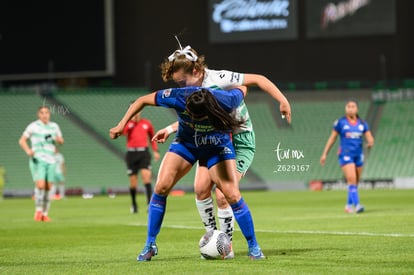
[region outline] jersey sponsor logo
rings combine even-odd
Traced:
[[[357,132],[346,132],[345,135],[346,138],[355,139],[357,139],[361,138],[362,134],[363,133]]]
[[[171,89],[167,89],[163,91],[162,94],[162,98],[166,98],[170,96],[171,94],[172,89],[171,91]]]

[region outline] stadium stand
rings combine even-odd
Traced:
[[[37,107],[45,103],[51,107],[52,120],[60,124],[65,138],[65,144],[62,148],[68,169],[67,182],[68,189],[98,192],[106,192],[110,190],[122,190],[127,188],[127,179],[123,157],[125,146],[125,139],[109,140],[108,131],[121,118],[131,101],[148,92],[141,89],[81,89],[79,90],[59,90],[49,95],[40,95],[34,91],[0,92],[0,104],[2,111],[2,119],[0,125],[3,135],[0,145],[0,165],[6,169],[6,178],[5,193],[31,192],[33,185],[29,172],[27,158],[18,145],[18,139],[26,126],[35,119]],[[292,107],[293,117],[291,126],[284,125],[278,113],[278,105],[265,94],[250,92],[246,100],[256,133],[256,155],[251,168],[242,183],[241,188],[260,182],[275,186],[300,182],[303,186],[314,180],[328,181],[342,179],[342,172],[338,166],[335,152],[339,141],[334,144],[325,167],[321,167],[319,163],[320,154],[332,128],[333,121],[344,114],[344,98],[350,98],[349,94],[314,92],[301,93],[297,92],[288,95]],[[414,151],[413,135],[414,131],[414,101],[393,101],[382,103],[381,108],[376,108],[377,128],[374,133],[376,144],[368,155],[362,179],[386,179],[398,177],[414,177],[412,158]],[[174,112],[165,108],[149,107],[143,111],[143,116],[151,120],[156,130],[175,121],[176,117]],[[373,105],[369,98],[355,91],[362,98],[359,102],[360,117],[366,118]],[[179,189],[192,190],[194,169],[175,187]],[[158,146],[162,155],[168,147],[169,143]],[[154,177],[161,162],[153,162]]]
[[[369,154],[367,164],[364,173],[364,178],[385,179],[397,177],[414,177],[414,162],[413,158],[414,152],[414,101],[392,101],[384,104],[381,118],[376,136],[376,140],[375,145]]]

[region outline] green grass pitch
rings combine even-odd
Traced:
[[[366,212],[361,214],[344,214],[345,191],[302,192],[242,192],[252,212],[258,240],[267,258],[261,261],[248,260],[246,243],[237,225],[234,240],[235,259],[226,261],[217,260],[211,261],[199,259],[198,242],[204,231],[195,207],[193,194],[169,197],[163,227],[158,237],[159,254],[149,262],[137,262],[136,257],[143,247],[146,235],[146,209],[143,196],[139,195],[140,212],[135,215],[129,213],[129,196],[121,195],[112,198],[101,196],[90,199],[72,197],[59,201],[53,201],[50,213],[52,223],[37,223],[33,221],[34,203],[31,199],[5,199],[0,201],[0,274],[7,274],[291,274],[414,274],[414,190],[360,190],[360,197],[366,208]]]

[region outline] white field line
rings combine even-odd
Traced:
[[[258,233],[262,233],[285,234],[303,234],[326,235],[335,235],[346,236],[344,235],[353,236],[361,236],[384,237],[395,237],[410,238],[414,238],[414,234],[394,233],[383,233],[361,232],[353,232],[331,231],[323,231],[301,230],[285,230],[287,231],[279,230],[268,230],[254,229]],[[163,225],[163,228],[183,229],[190,230],[202,230],[202,227],[189,226],[175,225]],[[147,227],[147,224],[134,223],[132,224],[128,224],[132,226]]]

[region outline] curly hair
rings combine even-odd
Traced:
[[[195,50],[191,48],[191,51],[197,55],[198,57],[196,61],[191,61],[187,59],[185,55],[176,54],[175,58],[171,62],[167,57],[164,61],[160,66],[161,70],[161,76],[164,82],[172,80],[172,74],[182,69],[183,69],[185,73],[193,74],[193,70],[199,71],[203,71],[207,66],[205,63],[205,58],[203,55],[199,56]]]

